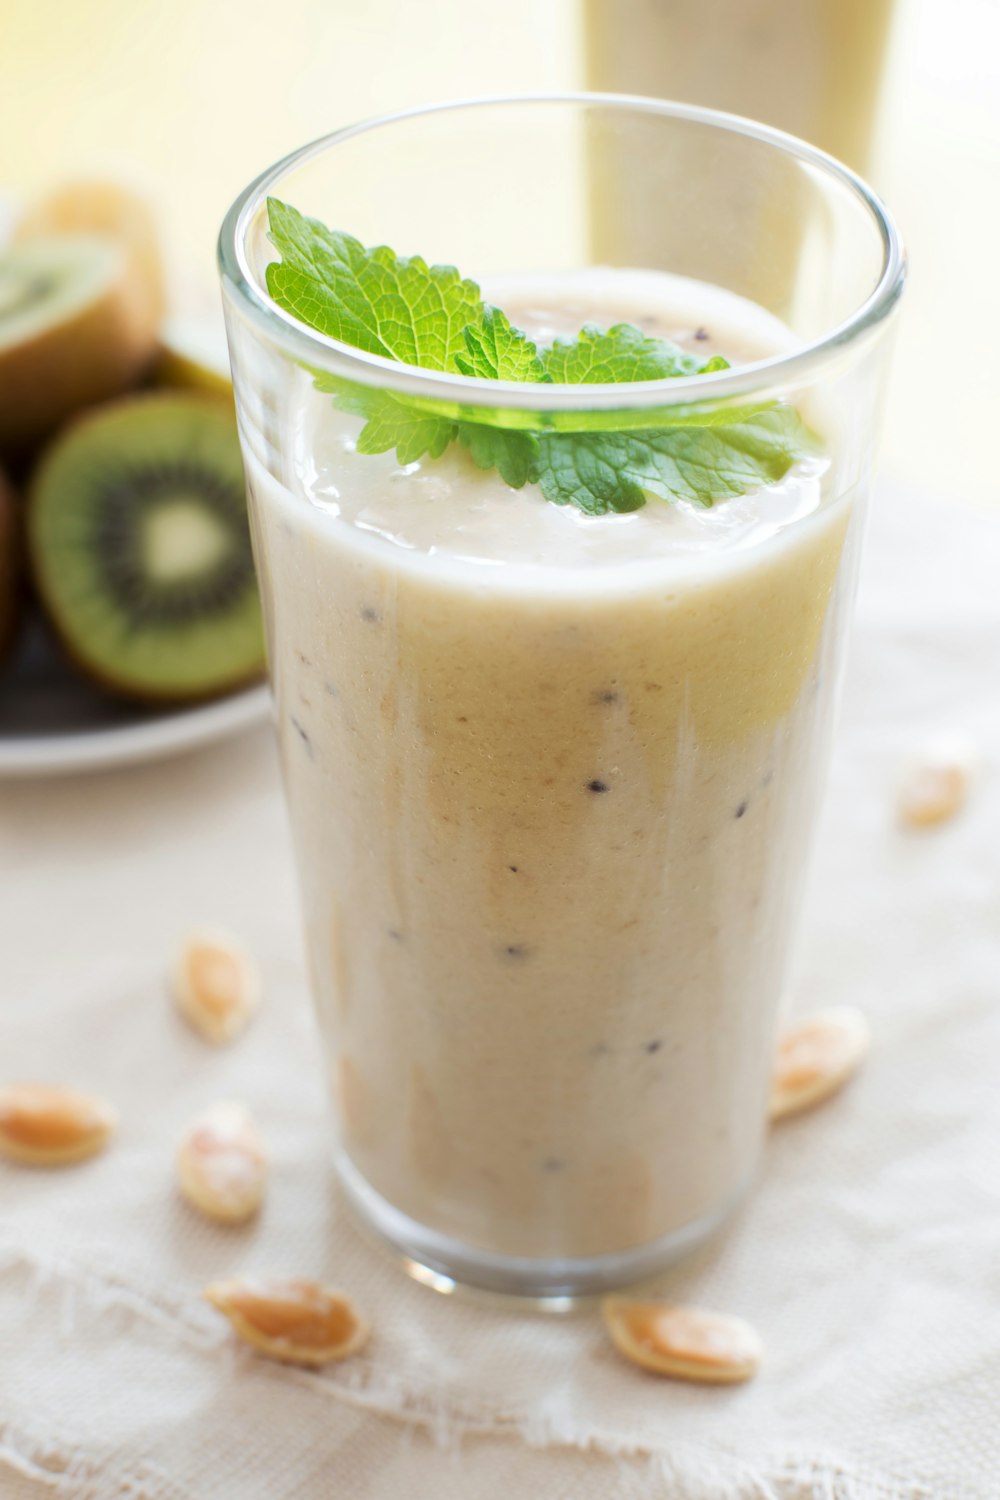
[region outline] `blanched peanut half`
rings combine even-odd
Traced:
[[[75,1163],[95,1155],[105,1147],[117,1124],[117,1112],[104,1100],[72,1089],[38,1084],[0,1085],[0,1155],[25,1164],[45,1166]]]
[[[178,956],[170,979],[174,999],[182,1014],[208,1040],[221,1044],[232,1040],[243,1031],[259,1006],[261,991],[259,974],[255,963],[234,937],[222,932],[204,930],[189,935]]]
[[[246,1276],[210,1284],[203,1293],[207,1300],[229,1319],[239,1337],[269,1357],[288,1363],[316,1366],[343,1359],[359,1350],[368,1339],[370,1329],[343,1294],[310,1280]]]
[[[177,1171],[180,1190],[189,1203],[207,1216],[222,1223],[235,1224],[247,1221],[259,1210],[264,1196],[267,1174],[266,1154],[249,1112],[239,1103],[225,1102],[216,1105],[192,1125],[181,1141],[177,1157]]]
[[[899,817],[904,824],[915,828],[932,826],[954,817],[965,806],[977,767],[978,757],[975,747],[967,737],[955,734],[938,738],[930,742],[913,758],[904,774],[899,791]]]
[[[602,1313],[607,1331],[618,1350],[633,1363],[661,1375],[700,1383],[725,1384],[744,1382],[755,1374],[763,1356],[763,1344],[754,1329],[741,1319],[699,1308],[654,1301],[636,1301],[613,1295],[602,1300]]]
[[[855,1072],[869,1049],[871,1032],[862,1012],[850,1007],[835,1007],[791,1022],[779,1038],[775,1059],[770,1101],[770,1118],[776,1120],[809,1109],[839,1090]]]

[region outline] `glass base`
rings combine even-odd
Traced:
[[[750,1186],[746,1183],[712,1212],[652,1242],[627,1250],[590,1258],[541,1259],[493,1254],[471,1247],[438,1232],[401,1212],[375,1191],[343,1151],[335,1159],[336,1170],[349,1203],[366,1228],[394,1252],[409,1275],[441,1292],[452,1292],[458,1286],[546,1302],[569,1304],[573,1299],[604,1293],[639,1282],[687,1255],[715,1233],[737,1208]]]

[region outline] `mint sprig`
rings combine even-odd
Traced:
[[[404,396],[319,374],[315,385],[332,393],[339,406],[366,419],[356,449],[367,455],[394,450],[401,465],[441,455],[453,441],[462,444],[480,469],[495,469],[512,489],[536,482],[547,500],[595,514],[641,509],[649,495],[707,506],[781,479],[798,459],[817,450],[817,442],[793,406],[773,401],[750,406],[673,405],[640,414],[635,410],[574,412],[570,431],[564,413],[532,413]],[[420,257],[400,258],[384,245],[369,250],[353,237],[331,230],[277,200],[268,199],[270,237],[282,259],[267,267],[267,289],[278,306],[313,329],[358,349],[410,365],[479,379],[530,383],[607,384],[682,378],[729,367],[719,355],[707,361],[625,323],[605,330],[588,323],[576,337],[541,350],[498,309],[484,302],[479,287],[450,266],[429,266]]]
[[[728,368],[727,362],[718,355],[706,361],[687,353],[668,341],[648,335],[634,325],[618,324],[606,331],[588,322],[573,340],[557,339],[543,355],[543,365],[550,379],[559,383],[614,383],[656,380],[698,374]]]
[[[456,369],[455,357],[465,349],[464,329],[481,319],[483,304],[479,286],[461,278],[453,267],[429,266],[419,257],[401,259],[385,246],[368,250],[353,237],[330,229],[275,199],[268,199],[270,236],[283,259],[267,268],[267,286],[272,299],[309,326],[355,348],[407,364],[440,371]]]
[[[465,376],[489,379],[550,383],[555,377],[548,371],[534,343],[522,332],[512,327],[504,312],[490,305],[484,305],[479,326],[467,326],[463,331],[467,352],[457,354],[455,362],[458,369]]]

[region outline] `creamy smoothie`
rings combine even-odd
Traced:
[[[566,1259],[610,1256],[713,1224],[738,1198],[753,1175],[763,1136],[774,1029],[813,815],[840,644],[837,614],[854,572],[843,558],[855,496],[832,492],[826,458],[803,460],[780,483],[706,510],[652,499],[637,513],[596,518],[549,504],[531,484],[516,493],[454,445],[439,459],[407,465],[353,451],[360,423],[310,387],[295,392],[296,454],[282,487],[246,452],[286,778],[323,1039],[350,1173],[421,1227],[490,1256]],[[691,349],[745,363],[788,346],[788,332],[758,308],[726,292],[664,274],[610,271],[502,285],[504,310],[537,341],[627,319]]]

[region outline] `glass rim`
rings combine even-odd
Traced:
[[[406,396],[463,405],[545,412],[585,409],[591,411],[653,407],[725,399],[771,386],[804,384],[843,351],[882,324],[901,297],[906,275],[906,257],[895,221],[881,198],[858,174],[831,155],[793,135],[751,119],[703,107],[637,95],[572,91],[471,97],[415,106],[370,118],[335,130],[284,156],[254,179],[233,202],[222,223],[218,243],[218,260],[223,283],[232,289],[244,313],[292,358],[358,384],[389,389]],[[291,172],[354,137],[435,114],[526,105],[593,106],[630,110],[702,125],[764,143],[815,168],[847,188],[874,223],[882,243],[883,258],[879,277],[870,293],[850,315],[817,338],[788,351],[730,369],[683,378],[609,384],[551,384],[485,380],[413,366],[363,351],[312,329],[279,307],[254,275],[245,249],[249,224],[273,188]]]

